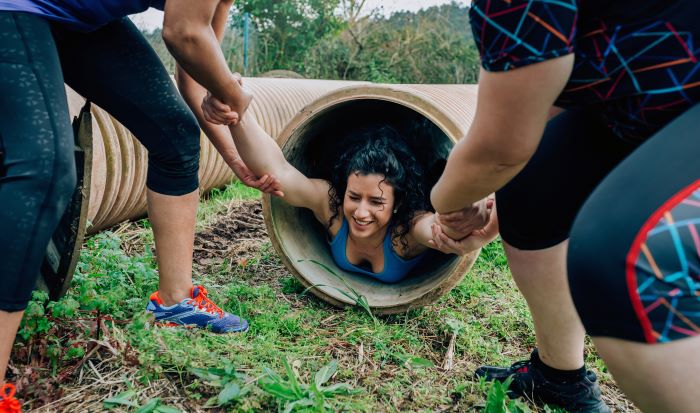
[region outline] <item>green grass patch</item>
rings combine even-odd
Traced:
[[[71,289],[59,302],[48,302],[46,294],[37,291],[26,313],[15,348],[13,364],[21,372],[33,366],[48,366],[27,391],[47,395],[45,388],[62,389],[58,410],[84,409],[141,412],[195,411],[211,408],[235,412],[376,412],[484,411],[489,412],[525,412],[532,407],[506,397],[503,386],[485,384],[471,378],[474,368],[483,363],[509,363],[527,356],[535,342],[527,308],[510,277],[501,244],[496,241],[483,250],[473,269],[454,290],[431,306],[392,316],[376,316],[362,307],[338,310],[310,295],[282,266],[268,242],[243,265],[213,264],[201,275],[197,271],[194,282],[206,285],[212,299],[227,311],[246,317],[252,326],[246,334],[218,335],[207,331],[153,326],[144,311],[150,294],[157,289],[158,279],[155,260],[148,247],[126,254],[121,236],[104,231],[86,241]],[[228,210],[229,203],[256,197],[257,192],[235,184],[214,193],[200,206],[200,220],[211,222]],[[443,369],[453,340],[453,363],[449,370]],[[39,407],[42,399],[36,396],[28,407]],[[591,365],[601,366],[594,356],[588,357]],[[148,229],[142,228],[142,239],[148,239]]]

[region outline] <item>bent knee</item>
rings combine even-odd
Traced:
[[[161,138],[168,144],[149,149],[149,165],[147,185],[153,191],[167,195],[182,195],[193,192],[199,185],[198,177],[200,150],[200,130],[194,116],[190,114],[190,116],[180,116],[174,123],[175,127],[166,132],[167,136]]]

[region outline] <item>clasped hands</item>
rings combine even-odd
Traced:
[[[444,214],[435,213],[435,222],[431,227],[434,239],[427,241],[438,250],[444,253],[462,255],[478,249],[495,239],[498,234],[498,223],[494,198],[490,196],[463,209]]]

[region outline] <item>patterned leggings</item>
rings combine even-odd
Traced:
[[[696,104],[636,149],[604,178],[582,207],[571,230],[568,260],[569,281],[575,304],[588,333],[594,336],[607,336],[650,343],[660,343],[700,335],[700,222],[700,164],[696,160],[700,143],[700,104]]]

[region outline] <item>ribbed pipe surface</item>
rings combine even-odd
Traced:
[[[327,145],[326,139],[338,139],[336,131],[351,130],[359,120],[371,118],[382,124],[386,123],[399,128],[410,122],[428,122],[438,132],[430,136],[426,146],[435,152],[435,158],[445,159],[451,145],[465,135],[474,117],[477,89],[475,85],[392,85],[365,84],[351,86],[331,92],[307,106],[289,122],[277,139],[287,159],[300,170],[310,176],[317,176],[319,154],[311,155],[313,149]],[[266,196],[263,199],[265,220],[272,243],[287,267],[302,284],[323,300],[339,307],[355,303],[344,294],[353,291],[367,298],[369,304],[377,313],[397,313],[431,303],[452,289],[466,274],[478,256],[479,251],[460,257],[437,254],[415,270],[411,276],[397,284],[386,284],[362,275],[346,272],[335,266],[331,257],[326,232],[307,211],[291,207],[279,199]],[[336,275],[330,273],[313,261],[321,262],[332,269]]]
[[[92,224],[88,231],[94,233],[123,221],[143,217],[146,213],[146,176],[148,164],[146,150],[128,130],[105,111],[93,104],[91,110],[93,117],[93,140],[92,183],[90,189],[88,219]],[[271,136],[276,137],[290,119],[307,104],[329,92],[358,82],[294,79],[246,78],[243,84],[255,95],[249,110]],[[234,178],[234,174],[203,133],[200,138],[201,148],[199,176],[201,193],[226,185]],[[76,116],[86,100],[67,87],[70,116]]]

